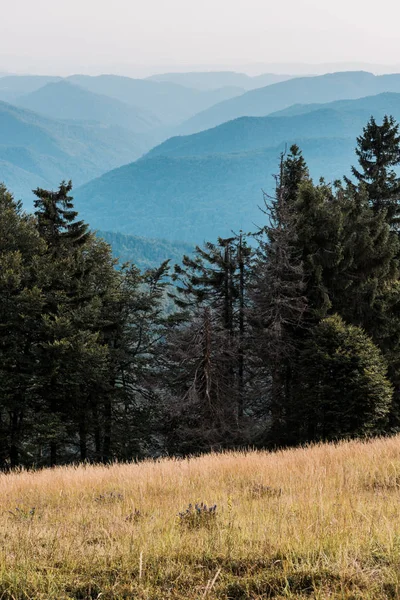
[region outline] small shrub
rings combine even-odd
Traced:
[[[36,510],[35,506],[28,510],[17,507],[13,511],[9,510],[9,514],[14,518],[23,521],[32,521],[35,516]]]
[[[259,483],[253,483],[249,489],[249,493],[251,497],[258,498],[270,498],[277,497],[281,496],[282,492],[281,488],[274,488],[270,486]]]
[[[190,529],[198,529],[202,527],[208,527],[214,524],[216,519],[216,515],[217,505],[215,504],[209,507],[202,502],[194,505],[190,504],[187,509],[179,514],[180,523]]]
[[[108,504],[116,502],[121,501],[124,499],[123,495],[120,493],[115,492],[111,491],[112,492],[107,492],[98,496],[94,497],[94,501],[98,503]]]
[[[135,508],[133,511],[126,516],[125,521],[133,523],[136,523],[142,516],[142,515],[141,511]]]

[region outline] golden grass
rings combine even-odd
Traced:
[[[211,455],[189,460],[166,460],[128,465],[70,467],[0,475],[0,599],[180,599],[236,600],[274,598],[357,599],[400,598],[400,437],[364,442],[353,442],[284,451],[276,453],[254,452]],[[204,526],[190,528],[181,523],[178,513],[197,500],[217,505],[217,516]]]

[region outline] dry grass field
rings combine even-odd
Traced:
[[[262,452],[230,453],[185,460],[165,460],[134,465],[86,466],[0,475],[0,599],[146,599],[150,600],[231,599],[370,599],[400,598],[400,437],[363,443],[354,442],[285,451],[272,454]],[[179,514],[198,501],[217,506],[214,513],[206,511]]]

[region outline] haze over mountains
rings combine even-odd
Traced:
[[[193,133],[212,127],[241,116],[263,116],[298,103],[321,103],[344,99],[354,99],[386,92],[400,92],[400,74],[376,76],[367,72],[342,72],[313,77],[307,77],[297,78],[250,91],[236,98],[229,99],[214,106],[193,117],[181,126],[179,130],[180,133]]]
[[[314,177],[325,176],[328,181],[341,177],[356,160],[354,153],[355,140],[372,114],[379,120],[387,113],[400,120],[400,74],[378,76],[364,72],[348,72],[298,78],[268,73],[257,77],[231,72],[167,73],[140,80],[112,75],[59,77],[11,76],[0,77],[0,97],[9,101],[0,103],[0,177],[30,209],[32,205],[32,189],[38,187],[55,188],[62,179],[73,178],[77,208],[92,227],[107,231],[119,248],[139,248],[128,238],[123,241],[119,234],[163,238],[170,242],[198,243],[242,229],[253,230],[264,220],[258,208],[263,202],[262,190],[272,193],[280,153],[294,143],[300,144]]]
[[[142,108],[136,108],[107,96],[91,92],[69,82],[63,80],[56,82],[48,83],[44,87],[16,99],[15,104],[22,107],[53,118],[83,121],[93,121],[110,125],[125,127],[135,132],[145,132],[157,128],[160,124],[156,116]]]
[[[211,71],[202,72],[194,72],[182,73],[176,72],[153,75],[147,79],[160,82],[171,82],[201,90],[211,90],[216,89],[222,86],[232,86],[241,88],[245,91],[291,79],[293,75],[284,75],[272,73],[266,73],[259,75],[251,76],[244,73],[240,73],[232,71]]]

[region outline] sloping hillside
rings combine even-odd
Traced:
[[[171,138],[151,150],[144,158],[152,158],[156,156],[204,156],[208,154],[243,152],[277,145],[282,142],[298,139],[308,138],[349,137],[354,140],[368,120],[371,114],[368,109],[349,112],[342,112],[322,108],[316,111],[289,117],[243,117],[228,122],[211,129],[187,136],[179,136]],[[396,114],[400,115],[400,95],[398,93]]]
[[[0,543],[3,565],[0,571],[0,595],[6,600],[22,598],[75,600],[79,599],[192,600],[393,600],[399,597],[399,502],[400,438],[358,441],[273,452],[242,452],[207,455],[184,460],[168,459],[132,464],[86,465],[0,475]],[[198,516],[194,503],[216,506],[211,512],[202,506]]]
[[[215,239],[219,236],[230,235],[232,230],[253,230],[264,222],[264,218],[257,207],[263,203],[262,187],[272,193],[274,182],[272,175],[277,172],[280,152],[285,149],[283,144],[277,147],[249,152],[191,157],[176,157],[160,156],[141,160],[110,172],[76,190],[75,195],[78,210],[93,227],[105,230],[141,235],[145,232],[146,236],[201,243],[206,239]],[[295,138],[300,144],[314,176],[325,175],[329,181],[340,177],[354,160],[353,153],[354,139],[333,139],[303,140]]]
[[[194,247],[190,244],[178,242],[174,243],[161,239],[154,239],[106,231],[97,231],[97,235],[101,237],[111,245],[114,256],[119,259],[120,266],[126,262],[132,262],[142,270],[157,267],[166,260],[170,260],[172,266],[176,263],[180,263],[183,255],[192,253]]]
[[[63,179],[72,179],[77,186],[111,169],[136,159],[150,146],[149,139],[141,134],[135,134],[121,129],[103,125],[85,125],[49,119],[27,110],[22,109],[0,101],[0,179],[19,197],[23,198],[28,209],[32,199],[31,190],[37,186],[54,187]]]
[[[37,90],[51,82],[56,82],[61,80],[61,77],[49,76],[25,75],[27,76],[8,75],[0,78],[0,100],[8,102],[12,102],[21,95],[28,94]]]
[[[354,114],[359,111],[366,112],[378,118],[386,114],[391,114],[400,118],[400,94],[392,92],[385,92],[380,94],[365,97],[357,99],[347,100],[345,99],[327,103],[296,104],[277,112],[273,113],[268,116],[275,117],[286,117],[302,115],[320,110],[333,110],[337,112]]]
[[[147,132],[158,127],[160,123],[156,117],[144,109],[130,106],[107,96],[91,92],[64,80],[53,83],[50,83],[31,93],[20,97],[13,102],[20,107],[29,109],[52,118],[85,121],[95,121],[105,124],[123,127],[136,132]]]
[[[239,97],[222,102],[199,114],[190,119],[179,128],[178,133],[191,133],[211,128],[224,122],[243,116],[264,116],[288,107],[296,103],[324,103],[345,98],[352,99],[387,92],[400,92],[400,74],[379,76],[364,72],[342,72],[313,77],[304,77],[282,82],[248,92]]]

